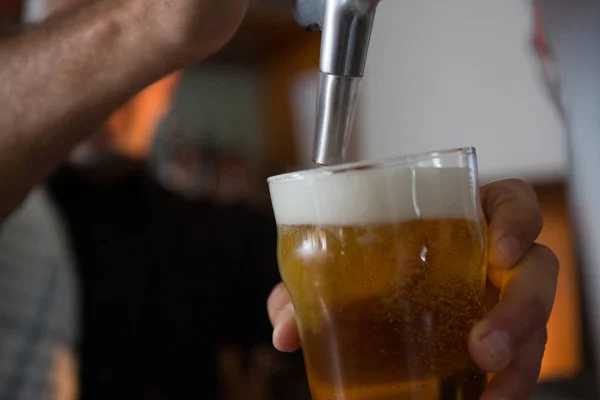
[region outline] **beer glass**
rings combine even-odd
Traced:
[[[484,295],[486,276],[486,225],[479,198],[476,153],[472,147],[374,162],[354,163],[276,176],[268,180],[278,231],[278,259],[280,272],[291,297],[297,315],[305,363],[313,400],[478,400],[487,383],[487,375],[475,366],[469,355],[467,344],[469,331],[485,312]]]

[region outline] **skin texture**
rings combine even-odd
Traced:
[[[105,163],[114,164],[111,155],[131,158],[135,160],[141,160],[146,158],[152,143],[154,130],[169,112],[173,100],[177,92],[180,75],[178,71],[152,84],[137,94],[112,114],[99,130],[91,134],[72,151],[68,161],[71,166],[88,171],[106,167]],[[92,3],[95,0],[24,0],[30,3],[41,1],[44,7],[38,21],[31,21],[38,23],[58,12],[71,9],[76,6]]]
[[[0,221],[19,205],[30,189],[66,158],[75,145],[89,133],[95,132],[111,113],[139,91],[168,74],[195,63],[212,54],[227,43],[240,25],[249,4],[250,0],[127,0],[103,0],[88,3],[60,12],[41,25],[0,41],[0,99],[4,99],[0,115]]]
[[[542,217],[534,191],[526,182],[519,180],[504,180],[481,187],[482,203],[489,223],[490,261],[488,276],[488,296],[495,301],[489,315],[472,329],[469,339],[469,350],[474,361],[483,369],[493,374],[489,387],[480,400],[528,400],[535,387],[539,375],[547,337],[546,326],[553,305],[558,276],[558,260],[548,248],[535,243],[542,227]],[[301,345],[293,306],[284,284],[279,284],[270,295],[267,305],[270,319],[274,327],[273,343],[276,348],[285,352],[295,351]]]

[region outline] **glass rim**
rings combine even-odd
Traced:
[[[434,159],[460,155],[465,156],[471,156],[476,155],[476,148],[471,146],[428,152],[414,154],[369,161],[364,161],[345,163],[332,166],[325,166],[318,168],[286,173],[273,176],[267,179],[268,184],[288,182],[314,177],[325,176],[352,171],[361,170],[368,170],[380,168],[396,167],[413,164]]]

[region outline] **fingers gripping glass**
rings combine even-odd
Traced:
[[[281,275],[289,291],[297,313],[307,371],[313,399],[376,400],[419,399],[430,400],[477,400],[482,393],[487,381],[486,374],[474,366],[467,349],[467,340],[470,329],[484,314],[484,291],[486,279],[486,235],[485,222],[479,201],[475,149],[466,148],[368,163],[358,163],[289,174],[270,178],[269,184],[278,230],[278,258]]]

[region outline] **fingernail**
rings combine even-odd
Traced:
[[[292,305],[288,304],[281,309],[277,317],[274,325],[273,334],[273,342],[278,335],[285,324],[289,317],[294,315],[294,309]]]
[[[505,235],[496,242],[496,246],[501,254],[509,265],[513,266],[519,253],[520,249],[520,242],[515,236]]]
[[[512,352],[510,344],[510,339],[507,333],[500,331],[492,331],[481,338],[481,341],[485,347],[494,366],[494,372],[500,371],[506,368],[510,362],[512,357]]]
[[[279,335],[279,333],[281,330],[283,326],[283,323],[277,323],[274,328],[273,331],[272,339],[273,343],[276,343],[276,339]]]

